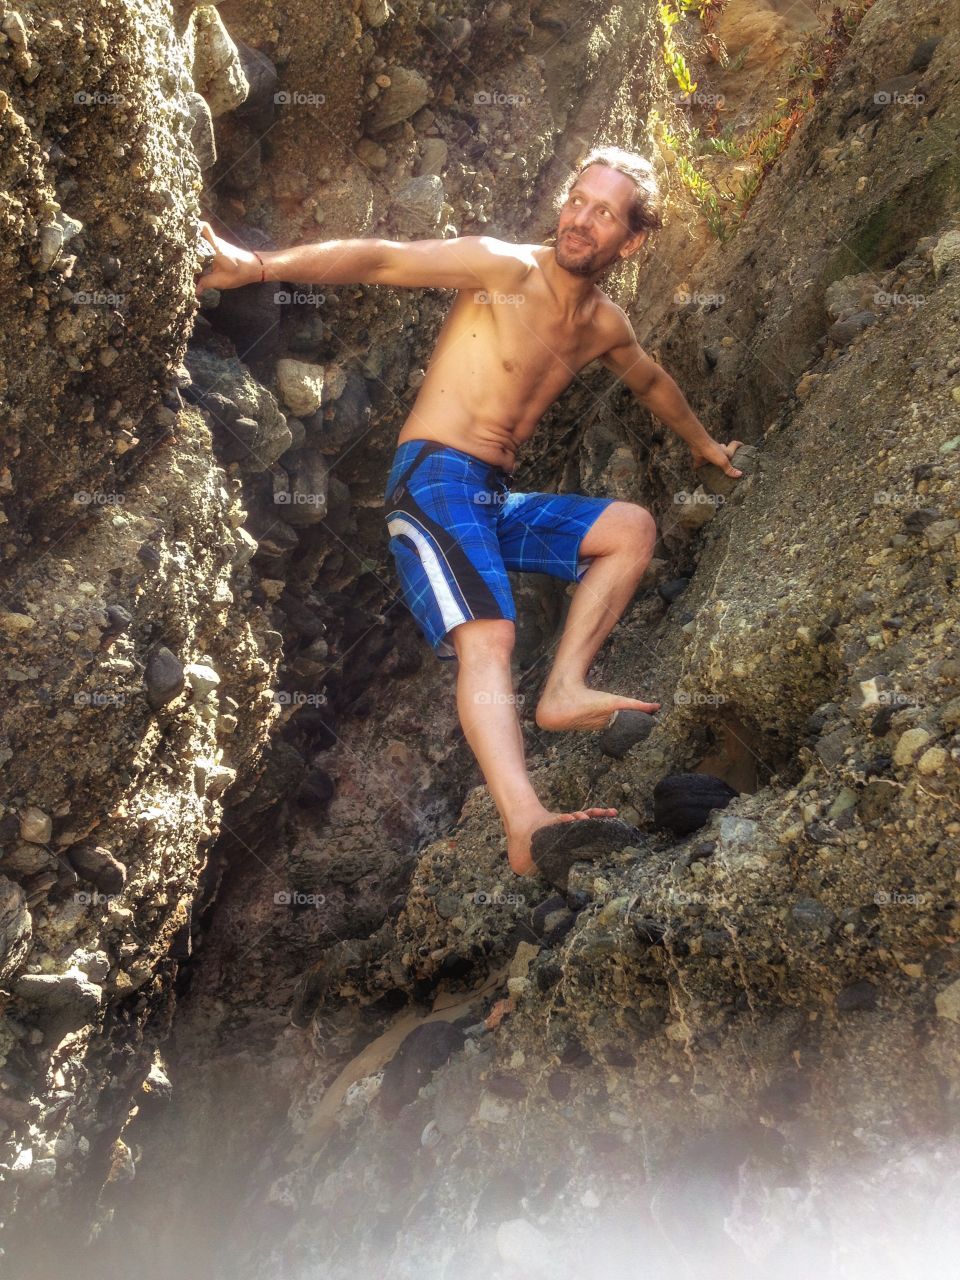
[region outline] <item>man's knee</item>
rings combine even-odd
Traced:
[[[635,551],[640,547],[651,550],[655,544],[657,535],[655,520],[650,511],[637,504],[617,500],[605,509],[583,539],[581,554],[589,557],[628,551]]]
[[[515,624],[507,619],[477,619],[458,625],[450,631],[449,638],[460,661],[475,661],[479,659],[509,661],[515,644]]]

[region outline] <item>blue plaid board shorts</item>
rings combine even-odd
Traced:
[[[388,476],[384,504],[389,544],[397,569],[403,598],[425,638],[440,659],[454,659],[457,655],[446,634],[459,624],[476,619],[517,619],[507,571],[544,573],[573,583],[581,578],[592,560],[579,557],[580,542],[599,516],[616,499],[564,494],[509,492],[510,473],[461,450],[429,440],[411,439],[399,444]]]

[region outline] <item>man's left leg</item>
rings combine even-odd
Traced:
[[[580,542],[580,558],[593,560],[579,581],[570,606],[554,662],[536,710],[536,722],[542,729],[555,730],[603,728],[614,710],[627,708],[654,713],[661,705],[591,689],[585,681],[594,656],[632,598],[652,556],[656,541],[656,523],[648,510],[632,503],[615,501],[602,512]]]

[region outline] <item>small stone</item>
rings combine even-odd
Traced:
[[[52,818],[38,807],[30,804],[20,813],[20,834],[22,839],[30,843],[41,844],[47,844],[50,840],[52,833]]]
[[[32,630],[37,625],[35,619],[27,614],[16,612],[0,611],[0,629],[10,635],[15,635]]]
[[[220,683],[220,677],[213,667],[199,663],[189,663],[184,668],[184,675],[197,700],[203,699],[219,687]]]
[[[324,382],[324,366],[287,358],[282,358],[277,363],[277,383],[281,398],[294,414],[301,417],[309,415],[320,408]]]
[[[877,987],[869,981],[864,980],[847,986],[838,993],[836,1000],[836,1007],[838,1012],[870,1011],[876,1008],[879,993]]]
[[[931,734],[920,726],[906,730],[900,737],[894,750],[893,760],[895,764],[902,766],[910,764],[918,752],[930,742]]]
[[[441,219],[445,196],[442,179],[436,175],[430,174],[413,178],[395,196],[390,209],[390,215],[400,230],[415,235],[435,228]]]
[[[947,543],[951,541],[960,529],[960,522],[954,519],[935,520],[924,528],[924,539],[930,550],[941,550]]]
[[[189,34],[192,38],[193,52],[191,75],[195,88],[206,100],[214,117],[224,114],[243,103],[248,96],[249,87],[237,47],[226,28],[215,6],[209,4],[199,6],[191,13]]]
[[[917,763],[917,769],[920,774],[926,776],[932,776],[943,772],[949,759],[949,754],[943,747],[932,747],[925,751]]]
[[[144,679],[148,704],[156,712],[177,697],[184,687],[184,669],[178,658],[167,647],[160,645],[152,651],[147,660]]]
[[[388,158],[386,150],[372,139],[362,138],[356,146],[356,155],[360,162],[375,171],[382,171],[387,167]]]
[[[391,82],[376,101],[370,120],[369,128],[371,133],[379,133],[415,114],[430,98],[430,90],[427,81],[419,72],[399,66],[391,69]]]

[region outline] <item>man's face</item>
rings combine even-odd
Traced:
[[[645,233],[631,234],[627,220],[627,213],[636,188],[630,178],[606,165],[592,164],[582,173],[571,188],[561,210],[558,225],[555,252],[558,265],[573,274],[587,277],[601,274],[612,264],[636,251],[645,240]]]

